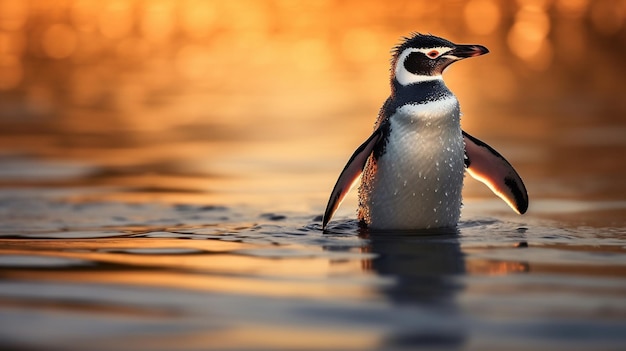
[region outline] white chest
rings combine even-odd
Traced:
[[[460,216],[461,196],[464,173],[464,146],[460,123],[459,105],[456,99],[452,97],[448,99],[417,105],[407,105],[399,108],[390,119],[390,131],[384,153],[375,165],[368,164],[360,191],[360,217],[372,228],[394,228],[398,229],[448,227],[455,226]]]

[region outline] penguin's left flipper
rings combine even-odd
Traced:
[[[356,180],[362,173],[368,159],[372,153],[377,143],[381,140],[382,131],[379,127],[362,145],[358,147],[349,160],[341,173],[331,193],[323,218],[322,230],[324,230],[326,226]]]
[[[520,214],[524,214],[528,207],[529,201],[527,191],[521,178],[515,170],[507,160],[490,146],[476,138],[463,131],[466,158],[465,163],[469,174],[489,187],[492,191],[509,205],[514,210]]]

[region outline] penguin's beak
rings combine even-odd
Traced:
[[[446,53],[445,56],[453,57],[460,60],[461,59],[483,55],[489,52],[487,48],[481,45],[457,45],[454,49]]]

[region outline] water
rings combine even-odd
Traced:
[[[620,349],[625,344],[626,290],[625,231],[621,228],[562,228],[556,222],[507,220],[477,216],[465,217],[456,231],[409,233],[369,233],[359,230],[355,220],[341,219],[332,223],[329,234],[321,234],[319,216],[305,213],[265,213],[220,206],[106,202],[77,203],[16,196],[1,203],[0,264],[1,338],[3,348],[36,349],[142,349],[151,350],[240,349],[412,349],[416,347],[454,349]]]
[[[125,1],[121,2],[1,2],[0,25],[0,349],[7,350],[404,350],[621,350],[626,348],[626,168],[624,58],[625,13],[613,9],[621,2],[531,2],[524,6],[502,1],[393,1],[368,5],[361,2],[266,2]],[[457,230],[373,233],[359,229],[355,220],[356,192],[350,194],[323,235],[320,217],[335,179],[353,150],[369,135],[376,113],[388,93],[388,53],[399,37],[416,30],[438,34],[458,42],[484,44],[491,54],[453,65],[444,78],[461,103],[463,129],[498,149],[518,170],[529,190],[530,206],[526,215],[519,217],[480,183],[466,177],[462,218]]]

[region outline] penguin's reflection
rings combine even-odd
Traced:
[[[486,276],[521,273],[530,271],[530,265],[526,262],[494,260],[471,256],[472,249],[462,249],[460,241],[461,236],[460,231],[464,230],[464,236],[481,230],[492,222],[465,222],[457,229],[404,232],[370,232],[363,228],[359,228],[359,235],[366,243],[360,248],[366,254],[361,262],[361,269],[389,279],[390,284],[381,284],[376,288],[383,298],[391,303],[390,315],[383,316],[386,324],[391,332],[389,336],[382,341],[381,349],[454,349],[463,348],[470,332],[469,320],[459,302],[459,295],[463,294],[469,281],[467,277],[473,275]],[[352,235],[355,227],[355,222],[347,222],[332,228],[338,235]],[[514,238],[519,241],[514,247],[523,249],[527,245],[524,231],[519,231]],[[338,251],[349,250],[347,246],[325,246],[325,250]]]
[[[442,233],[429,232],[404,234],[400,233],[361,233],[362,237],[368,239],[370,243],[363,250],[376,254],[375,258],[364,262],[364,269],[373,271],[379,275],[391,277],[396,282],[384,292],[395,302],[402,303],[413,303],[429,307],[438,307],[453,306],[455,296],[463,287],[455,278],[465,273],[465,266],[464,257],[459,244],[457,231],[454,230]]]
[[[384,295],[400,308],[414,308],[414,325],[405,325],[402,332],[393,334],[385,342],[385,346],[404,347],[456,347],[464,344],[465,334],[455,296],[465,288],[460,277],[466,272],[464,256],[459,243],[457,230],[453,229],[443,232],[426,231],[418,233],[389,233],[361,232],[361,236],[370,242],[363,250],[376,255],[371,259],[363,262],[364,269],[372,271],[381,276],[390,278],[394,283],[381,288]]]

